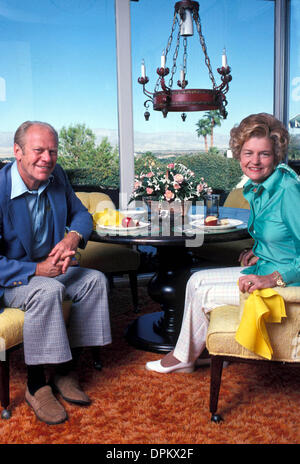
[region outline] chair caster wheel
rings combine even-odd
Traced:
[[[211,417],[211,421],[215,423],[219,423],[223,420],[221,416],[218,414],[213,414]]]
[[[103,370],[102,369],[102,363],[99,361],[94,361],[93,364],[94,368],[99,371]]]
[[[6,420],[11,418],[11,411],[10,411],[6,409],[4,409],[1,414],[1,418]]]

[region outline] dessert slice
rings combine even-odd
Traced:
[[[132,219],[131,217],[126,217],[122,219],[122,227],[126,228],[131,227],[135,227],[139,226],[139,221],[137,220]]]
[[[204,224],[207,226],[214,226],[218,225],[218,218],[214,216],[207,216],[204,221]]]

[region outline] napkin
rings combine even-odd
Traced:
[[[93,221],[94,229],[95,229],[97,224],[104,226],[115,226],[120,227],[122,224],[122,220],[124,217],[124,215],[118,211],[113,209],[107,208],[106,207],[103,211],[97,212],[93,214]]]
[[[280,295],[274,290],[270,288],[256,290],[252,293],[251,293],[245,302],[242,316],[240,324],[237,330],[235,338],[237,342],[249,350],[259,355],[268,359],[272,359],[273,351],[265,324],[267,322],[280,323],[283,317],[286,317],[285,305],[282,296]]]

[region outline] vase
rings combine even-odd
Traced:
[[[175,216],[186,216],[192,206],[192,201],[186,201],[182,200],[178,201],[174,200],[169,201],[163,200],[155,200],[151,197],[143,197],[143,200],[147,206],[149,214],[165,217],[168,215]]]
[[[153,215],[156,214],[160,215],[160,212],[162,208],[162,202],[158,200],[156,200],[152,197],[150,196],[148,197],[143,197],[143,201],[146,205],[147,207],[148,213]]]
[[[187,215],[188,210],[190,206],[188,203],[189,202],[181,201],[171,201],[169,204],[170,214],[183,216]]]

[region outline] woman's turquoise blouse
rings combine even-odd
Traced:
[[[300,180],[296,173],[285,164],[279,164],[272,175],[260,184],[255,184],[250,180],[245,184],[243,193],[250,205],[250,215],[248,223],[248,231],[255,241],[253,248],[253,252],[259,259],[257,263],[244,269],[243,274],[266,275],[278,270],[285,282],[290,286],[299,285],[300,279]]]

